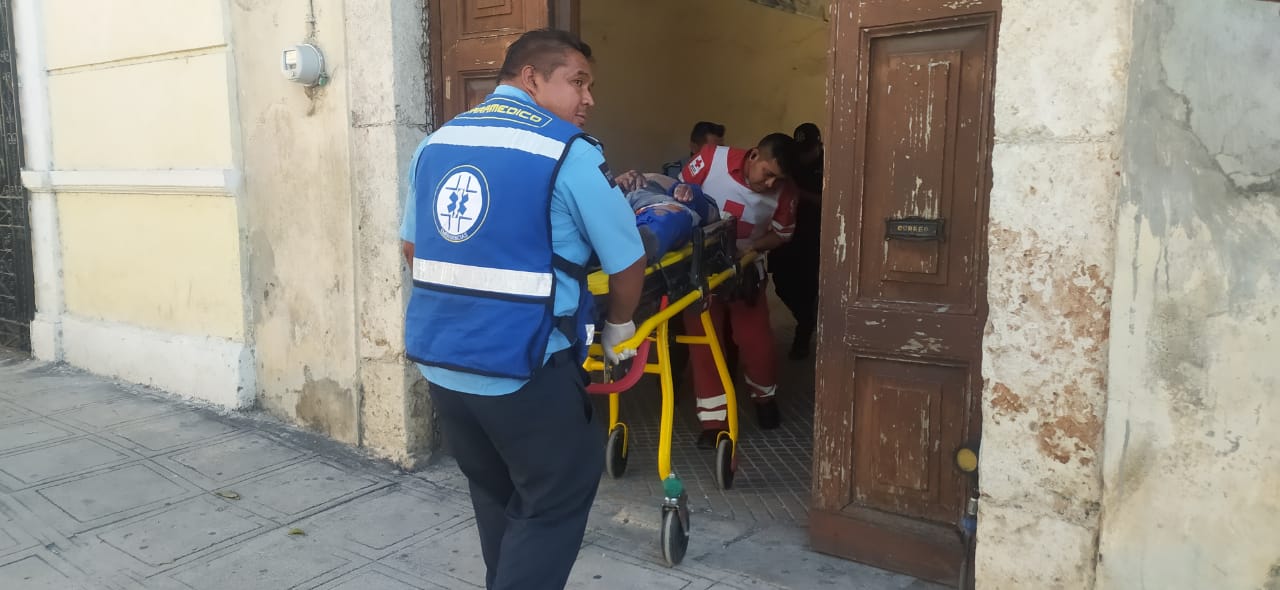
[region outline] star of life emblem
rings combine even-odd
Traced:
[[[447,173],[443,182],[438,186],[435,201],[435,224],[441,236],[451,242],[462,242],[472,237],[482,226],[488,211],[489,202],[488,185],[484,175],[477,167],[465,165],[454,168]]]

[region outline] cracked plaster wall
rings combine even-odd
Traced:
[[[1280,5],[1254,0],[1143,0],[1136,6],[1124,160],[1126,188],[1119,207],[1109,404],[1106,421],[1105,486],[1098,584],[1102,588],[1280,588],[1280,392],[1280,104],[1280,75]]]
[[[1100,461],[1106,390],[1109,318],[1114,252],[1115,207],[1120,180],[1121,134],[1128,70],[1132,0],[1101,0],[1089,3],[1043,2],[1008,0],[1003,1],[995,90],[995,129],[989,223],[988,323],[983,340],[984,401],[976,581],[981,588],[1087,588],[1092,586],[1102,484]]]
[[[248,298],[254,311],[251,323],[257,363],[258,406],[273,414],[346,443],[358,444],[358,369],[354,327],[354,278],[351,189],[347,133],[347,69],[342,58],[346,48],[341,0],[235,0],[230,5],[241,133],[248,255]],[[330,81],[324,88],[308,89],[285,80],[278,69],[280,50],[306,40],[316,44],[324,53]]]
[[[357,242],[356,277],[357,346],[360,364],[362,443],[374,453],[407,466],[423,460],[433,440],[429,402],[424,390],[414,390],[415,385],[425,386],[418,371],[404,359],[403,318],[409,282],[404,274],[398,233],[411,156],[426,134],[429,112],[425,58],[426,39],[425,12],[422,0],[396,0],[389,2],[347,2],[346,23],[349,46],[347,61],[353,79],[349,83],[352,185]]]
[[[411,463],[430,437],[424,396],[409,393],[417,379],[403,361],[401,329],[404,287],[397,235],[403,168],[424,133],[427,113],[423,58],[423,5],[421,0],[374,3],[333,0],[232,0],[230,8],[246,202],[247,292],[252,309],[251,336],[257,357],[258,405],[271,413],[345,443],[361,445],[400,463]],[[278,64],[281,49],[303,42],[313,43],[323,51],[330,82],[321,88],[306,88],[283,79]]]

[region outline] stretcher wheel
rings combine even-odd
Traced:
[[[733,463],[734,447],[733,441],[727,436],[723,436],[717,445],[716,452],[715,467],[716,471],[715,474],[717,483],[720,489],[727,490],[732,487],[735,471],[735,467]]]
[[[661,532],[661,546],[664,560],[670,568],[680,564],[688,548],[689,533],[683,525],[678,510],[674,509],[664,510]]]
[[[608,437],[606,446],[605,463],[606,471],[610,477],[617,479],[625,473],[628,460],[626,449],[626,430],[620,423],[612,429]]]

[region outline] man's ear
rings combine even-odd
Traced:
[[[527,64],[521,68],[519,75],[519,79],[524,90],[532,95],[538,87],[539,77],[536,69],[532,64]]]

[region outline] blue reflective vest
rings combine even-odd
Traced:
[[[552,253],[550,206],[555,177],[571,143],[580,138],[595,142],[573,125],[536,106],[492,94],[483,103],[451,120],[431,135],[417,163],[415,192],[417,203],[413,289],[406,317],[406,349],[408,358],[425,365],[495,377],[530,379],[543,364],[552,329],[562,330],[583,361],[592,330],[591,296],[585,283],[585,269]],[[554,318],[555,268],[581,282],[578,310],[572,318]]]

